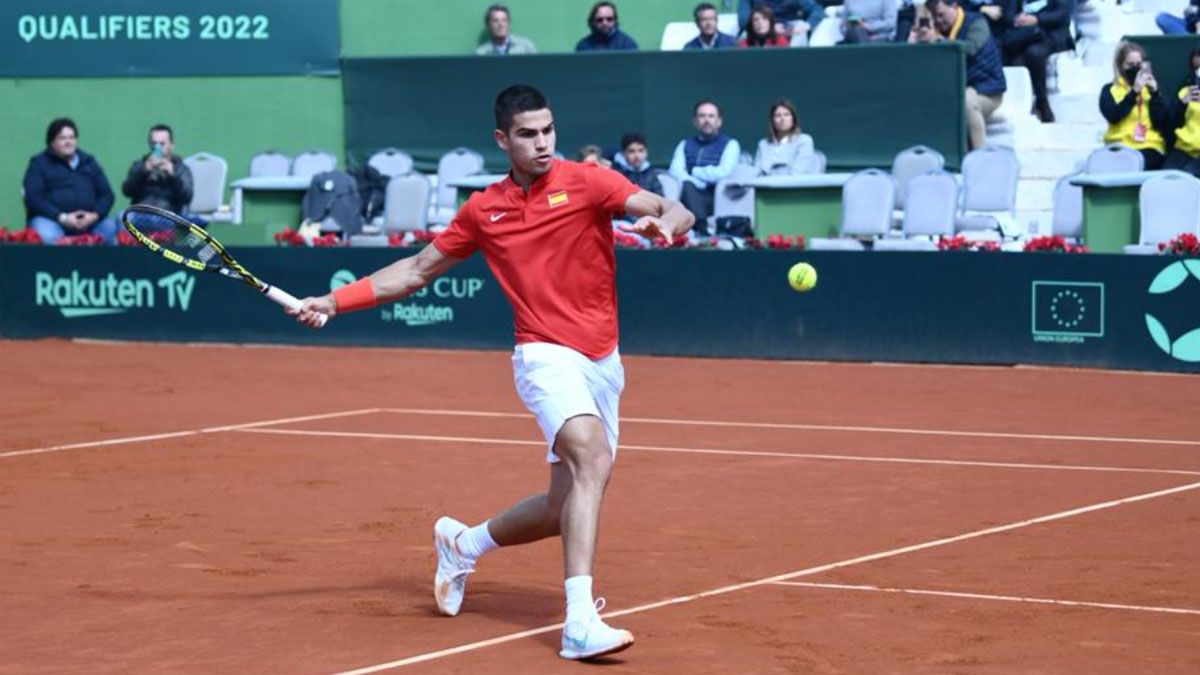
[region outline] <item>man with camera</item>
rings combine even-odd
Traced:
[[[122,193],[131,199],[132,204],[149,204],[182,215],[190,203],[193,195],[193,182],[191,172],[181,158],[173,155],[173,133],[170,127],[164,124],[157,124],[150,129],[148,139],[150,152],[133,163],[122,186]]]
[[[972,149],[984,146],[986,137],[986,121],[1001,104],[1006,85],[1000,49],[991,34],[986,18],[979,14],[965,11],[959,4],[960,0],[927,0],[925,4],[929,16],[918,15],[916,26],[909,32],[908,43],[931,43],[956,40],[964,45],[966,55],[967,83],[965,102],[969,142]]]

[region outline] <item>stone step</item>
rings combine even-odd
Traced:
[[[1091,149],[1100,145],[1104,126],[1063,123],[1050,124],[1038,124],[1022,127],[1015,137],[1015,149],[1020,153],[1041,150],[1070,150]]]
[[[1018,158],[1021,163],[1021,170],[1020,175],[1022,179],[1054,179],[1075,172],[1078,164],[1086,159],[1092,148],[1087,149],[1063,150],[1043,150],[1019,153]]]

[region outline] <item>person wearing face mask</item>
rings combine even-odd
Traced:
[[[1164,159],[1163,168],[1182,170],[1200,178],[1200,47],[1193,50],[1189,56],[1189,73],[1178,90],[1176,98],[1170,102],[1170,126],[1174,131],[1174,146]]]
[[[815,153],[812,137],[801,132],[795,108],[791,101],[781,98],[771,104],[768,116],[768,136],[760,140],[755,157],[755,166],[761,175],[785,175],[801,173],[801,164]]]
[[[1145,59],[1145,51],[1139,44],[1125,41],[1119,44],[1114,61],[1115,80],[1101,89],[1099,102],[1100,110],[1109,125],[1104,137],[1105,144],[1118,144],[1137,150],[1144,155],[1144,170],[1156,170],[1162,168],[1170,124],[1170,112],[1149,64]]]
[[[629,36],[620,30],[619,26],[616,5],[606,0],[602,0],[594,4],[589,14],[588,22],[591,32],[577,43],[574,51],[638,50],[638,44]]]

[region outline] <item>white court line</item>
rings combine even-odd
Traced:
[[[622,450],[673,453],[767,457],[835,461],[844,461],[959,466],[991,468],[1026,469],[1156,474],[1200,476],[1200,471],[1165,469],[1023,463],[993,462],[962,460],[930,459],[758,451],[706,448],[692,448],[622,444],[618,446]],[[385,433],[256,428],[238,428],[232,430],[252,433],[328,437],[401,440],[499,445],[546,446],[544,441],[475,437]]]
[[[849,585],[807,582],[781,581],[775,585],[825,589],[906,594],[997,601],[1109,609],[1175,614],[1200,615],[1200,609],[1147,606],[1023,597],[957,592],[881,587],[866,585]]]
[[[1036,440],[1069,441],[1200,446],[1200,440],[1166,439],[1122,437],[968,431],[889,427],[803,424],[795,423],[770,423],[627,417],[620,417],[620,423],[639,423],[665,425],[804,430],[878,433]],[[380,411],[393,413],[504,418],[533,418],[530,414],[478,411],[463,411],[428,409],[384,408]]]
[[[603,614],[605,618],[617,617],[690,602],[700,599],[772,584],[883,559],[1013,530],[1133,503],[1193,490],[1200,488],[1200,481],[1180,486],[1090,505],[1026,520],[969,532],[954,536],[898,548],[738,584],[718,588],[691,595],[678,597]],[[364,675],[429,661],[557,630],[563,625],[558,623],[450,648],[417,655],[403,659],[343,672],[335,675]]]
[[[128,444],[226,431],[231,431],[280,424],[309,421],[381,412],[378,408],[365,409],[261,421],[232,425],[203,428],[149,435],[124,437],[97,441],[92,441],[5,452],[0,453],[0,459],[21,456],[40,454],[85,448],[103,447],[113,445]]]

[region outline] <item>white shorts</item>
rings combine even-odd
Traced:
[[[624,387],[624,375],[619,353],[616,349],[609,355],[594,361],[571,348],[549,343],[527,343],[516,346],[512,358],[516,391],[526,408],[534,415],[543,434],[548,448],[547,461],[553,463],[560,461],[553,448],[557,433],[568,419],[581,415],[593,415],[601,420],[611,452],[615,457],[618,438],[618,417],[619,399]]]

